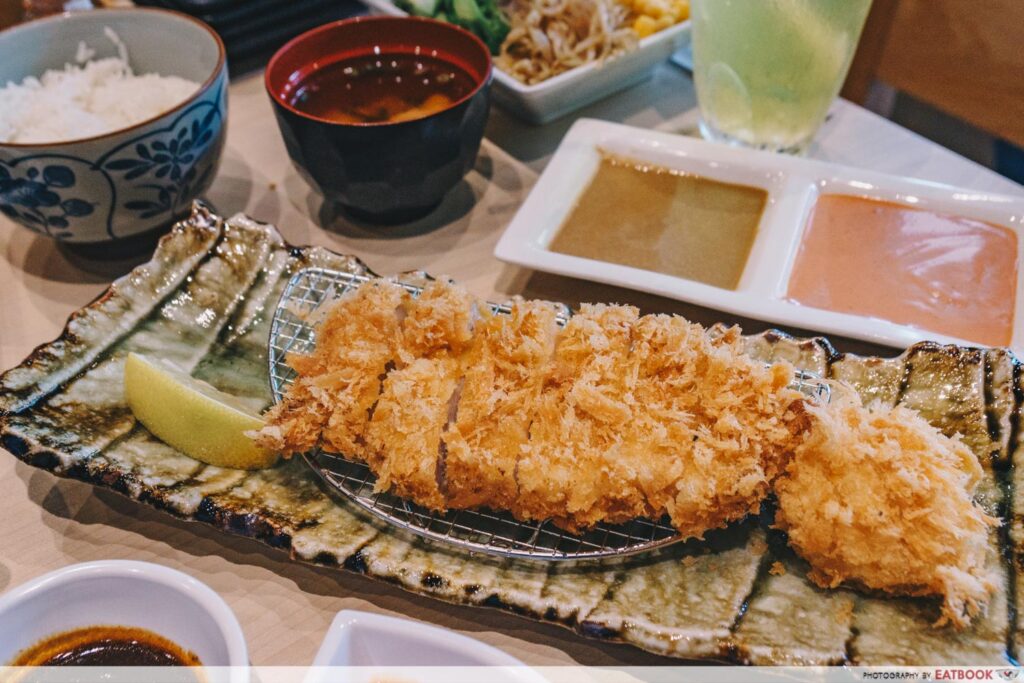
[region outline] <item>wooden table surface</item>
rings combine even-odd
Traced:
[[[185,571],[210,585],[232,606],[246,633],[253,665],[309,665],[334,614],[343,607],[402,615],[450,627],[499,647],[533,665],[667,663],[630,647],[585,640],[564,629],[488,609],[451,606],[349,573],[295,564],[282,552],[196,524],[185,523],[111,493],[30,468],[9,456],[0,459],[0,592],[61,566],[90,560],[119,558],[152,561]],[[649,295],[503,265],[492,256],[495,243],[576,115],[538,129],[493,110],[477,167],[432,216],[400,229],[371,230],[334,215],[298,176],[289,163],[258,74],[237,80],[231,85],[228,147],[209,199],[222,214],[244,211],[260,220],[275,223],[291,243],[320,245],[359,256],[381,274],[413,269],[455,276],[482,297],[501,298],[516,294],[566,301],[611,301],[636,304],[646,311],[678,312],[701,322],[738,322],[752,332],[768,326]],[[0,368],[14,366],[37,345],[58,335],[68,315],[94,298],[115,277],[140,260],[90,262],[0,217]],[[824,160],[995,192],[1022,193],[1024,188],[849,103],[839,102],[808,155]],[[694,91],[688,74],[665,64],[647,81],[576,114],[689,134],[695,126]],[[895,353],[860,343],[833,339],[840,350]]]

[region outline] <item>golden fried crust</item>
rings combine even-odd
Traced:
[[[450,404],[458,383],[458,361],[449,357],[431,359],[417,359],[404,368],[390,372],[383,383],[383,388],[366,433],[366,440],[371,454],[366,461],[378,478],[375,490],[391,492],[430,509],[443,511],[447,505],[439,485],[443,472],[439,470],[441,434],[449,418]]]
[[[653,315],[642,318],[636,327],[633,352],[639,361],[634,391],[635,405],[634,419],[626,438],[625,457],[654,509],[667,512],[683,537],[703,537],[705,532],[757,512],[805,428],[800,393],[788,388],[793,376],[792,367],[783,363],[768,368],[743,354],[736,329],[712,340],[701,326],[676,316]]]
[[[585,305],[569,321],[558,338],[552,367],[547,374],[530,431],[530,440],[520,461],[517,473],[520,495],[513,512],[524,519],[552,519],[569,530],[587,527],[601,521],[625,521],[645,514],[648,510],[644,496],[622,467],[621,457],[622,437],[632,418],[632,376],[630,354],[632,328],[638,317],[636,308],[625,306]]]
[[[982,471],[976,459],[958,439],[948,439],[907,408],[865,409],[846,388],[827,406],[810,405],[790,386],[794,370],[784,362],[768,368],[744,355],[736,328],[712,339],[701,327],[674,316],[639,316],[633,307],[586,305],[557,333],[553,308],[538,302],[517,303],[510,318],[491,316],[466,291],[443,281],[430,284],[416,302],[400,287],[378,279],[339,299],[318,325],[315,353],[288,359],[299,375],[282,402],[270,411],[258,442],[289,455],[323,445],[348,457],[363,458],[378,477],[377,486],[430,508],[489,506],[532,520],[551,519],[570,530],[667,512],[683,537],[696,537],[756,511],[773,487],[779,500],[776,524],[811,566],[811,580],[830,588],[846,583],[895,594],[942,597],[941,621],[962,627],[983,610],[997,586],[986,561],[989,533],[996,524],[971,498]]]
[[[395,355],[400,337],[400,311],[410,298],[403,288],[382,280],[373,280],[345,295],[330,307],[317,326],[317,347],[309,356],[291,355],[287,362],[299,374],[281,402],[266,414],[268,425],[257,438],[267,447],[278,450],[287,456],[307,451],[323,442],[331,450],[359,460],[366,455],[362,437],[370,410],[379,392],[380,378]]]
[[[488,507],[495,509],[511,509],[519,495],[514,472],[522,450],[528,439],[528,432],[543,381],[543,372],[552,355],[557,327],[555,308],[547,302],[515,302],[510,316],[488,316],[476,325],[474,345],[463,360],[463,381],[456,419],[443,437],[446,445],[446,483],[449,506],[453,508]]]
[[[473,338],[474,320],[485,307],[480,305],[468,291],[446,279],[438,279],[427,284],[419,295],[407,308],[407,314],[402,323],[402,333],[400,359],[404,366],[417,358],[432,356],[439,353],[460,354],[468,348]]]
[[[849,389],[849,396],[834,396],[831,406],[810,407],[814,427],[776,484],[779,506],[775,525],[789,534],[790,543],[812,566],[810,578],[820,586],[835,587],[845,582],[895,594],[942,596],[942,616],[937,625],[951,623],[960,629],[984,609],[997,584],[985,564],[989,530],[998,523],[977,505],[971,497],[982,472],[975,456],[956,438],[946,438],[913,411],[903,408],[863,408]]]
[[[387,490],[434,510],[446,510],[447,502],[444,493],[445,446],[441,439],[442,432],[453,419],[461,385],[462,356],[471,348],[476,320],[485,309],[464,289],[443,279],[427,285],[416,299],[407,303],[401,328],[397,367],[386,376],[367,433],[367,463],[378,478],[377,490]]]

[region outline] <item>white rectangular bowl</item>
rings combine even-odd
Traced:
[[[795,157],[735,148],[686,137],[582,118],[573,126],[495,248],[495,254],[500,260],[537,270],[625,287],[681,300],[737,315],[899,347],[925,340],[977,345],[977,340],[959,339],[880,319],[813,308],[785,300],[789,276],[807,218],[818,196],[825,193],[862,196],[995,223],[1015,231],[1018,239],[1018,277],[1011,348],[1020,353],[1024,345],[1024,196],[997,195]],[[746,266],[735,291],[655,272],[557,253],[548,247],[598,168],[602,149],[625,157],[721,181],[761,187],[770,193]]]
[[[527,85],[495,66],[492,96],[498,104],[531,123],[544,124],[648,78],[656,65],[667,60],[675,51],[689,43],[691,21],[687,20],[642,39],[636,49],[600,63],[591,63],[577,67],[534,85]],[[363,0],[373,13],[395,16],[406,16],[405,12],[394,5],[391,0]]]

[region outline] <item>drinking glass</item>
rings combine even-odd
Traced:
[[[701,118],[700,129],[705,138],[753,148],[802,154],[820,127],[848,72],[872,0],[694,0],[692,8],[694,75]]]

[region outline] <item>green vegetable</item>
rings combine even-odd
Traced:
[[[476,34],[487,46],[493,55],[498,53],[510,29],[509,23],[497,4],[497,0],[394,0],[396,6],[412,15],[428,17],[458,25]]]
[[[401,9],[415,16],[428,17],[434,17],[438,11],[440,0],[395,0],[395,4]]]
[[[484,17],[481,9],[475,0],[450,0],[454,22],[468,29],[473,29],[477,22],[483,22]]]
[[[498,53],[502,43],[509,31],[509,24],[497,6],[494,0],[450,0],[455,22],[463,27],[472,31],[481,38],[493,53]]]
[[[492,0],[483,7],[484,21],[482,29],[482,33],[478,33],[490,49],[493,54],[498,54],[502,45],[510,30],[510,24],[505,16]]]

